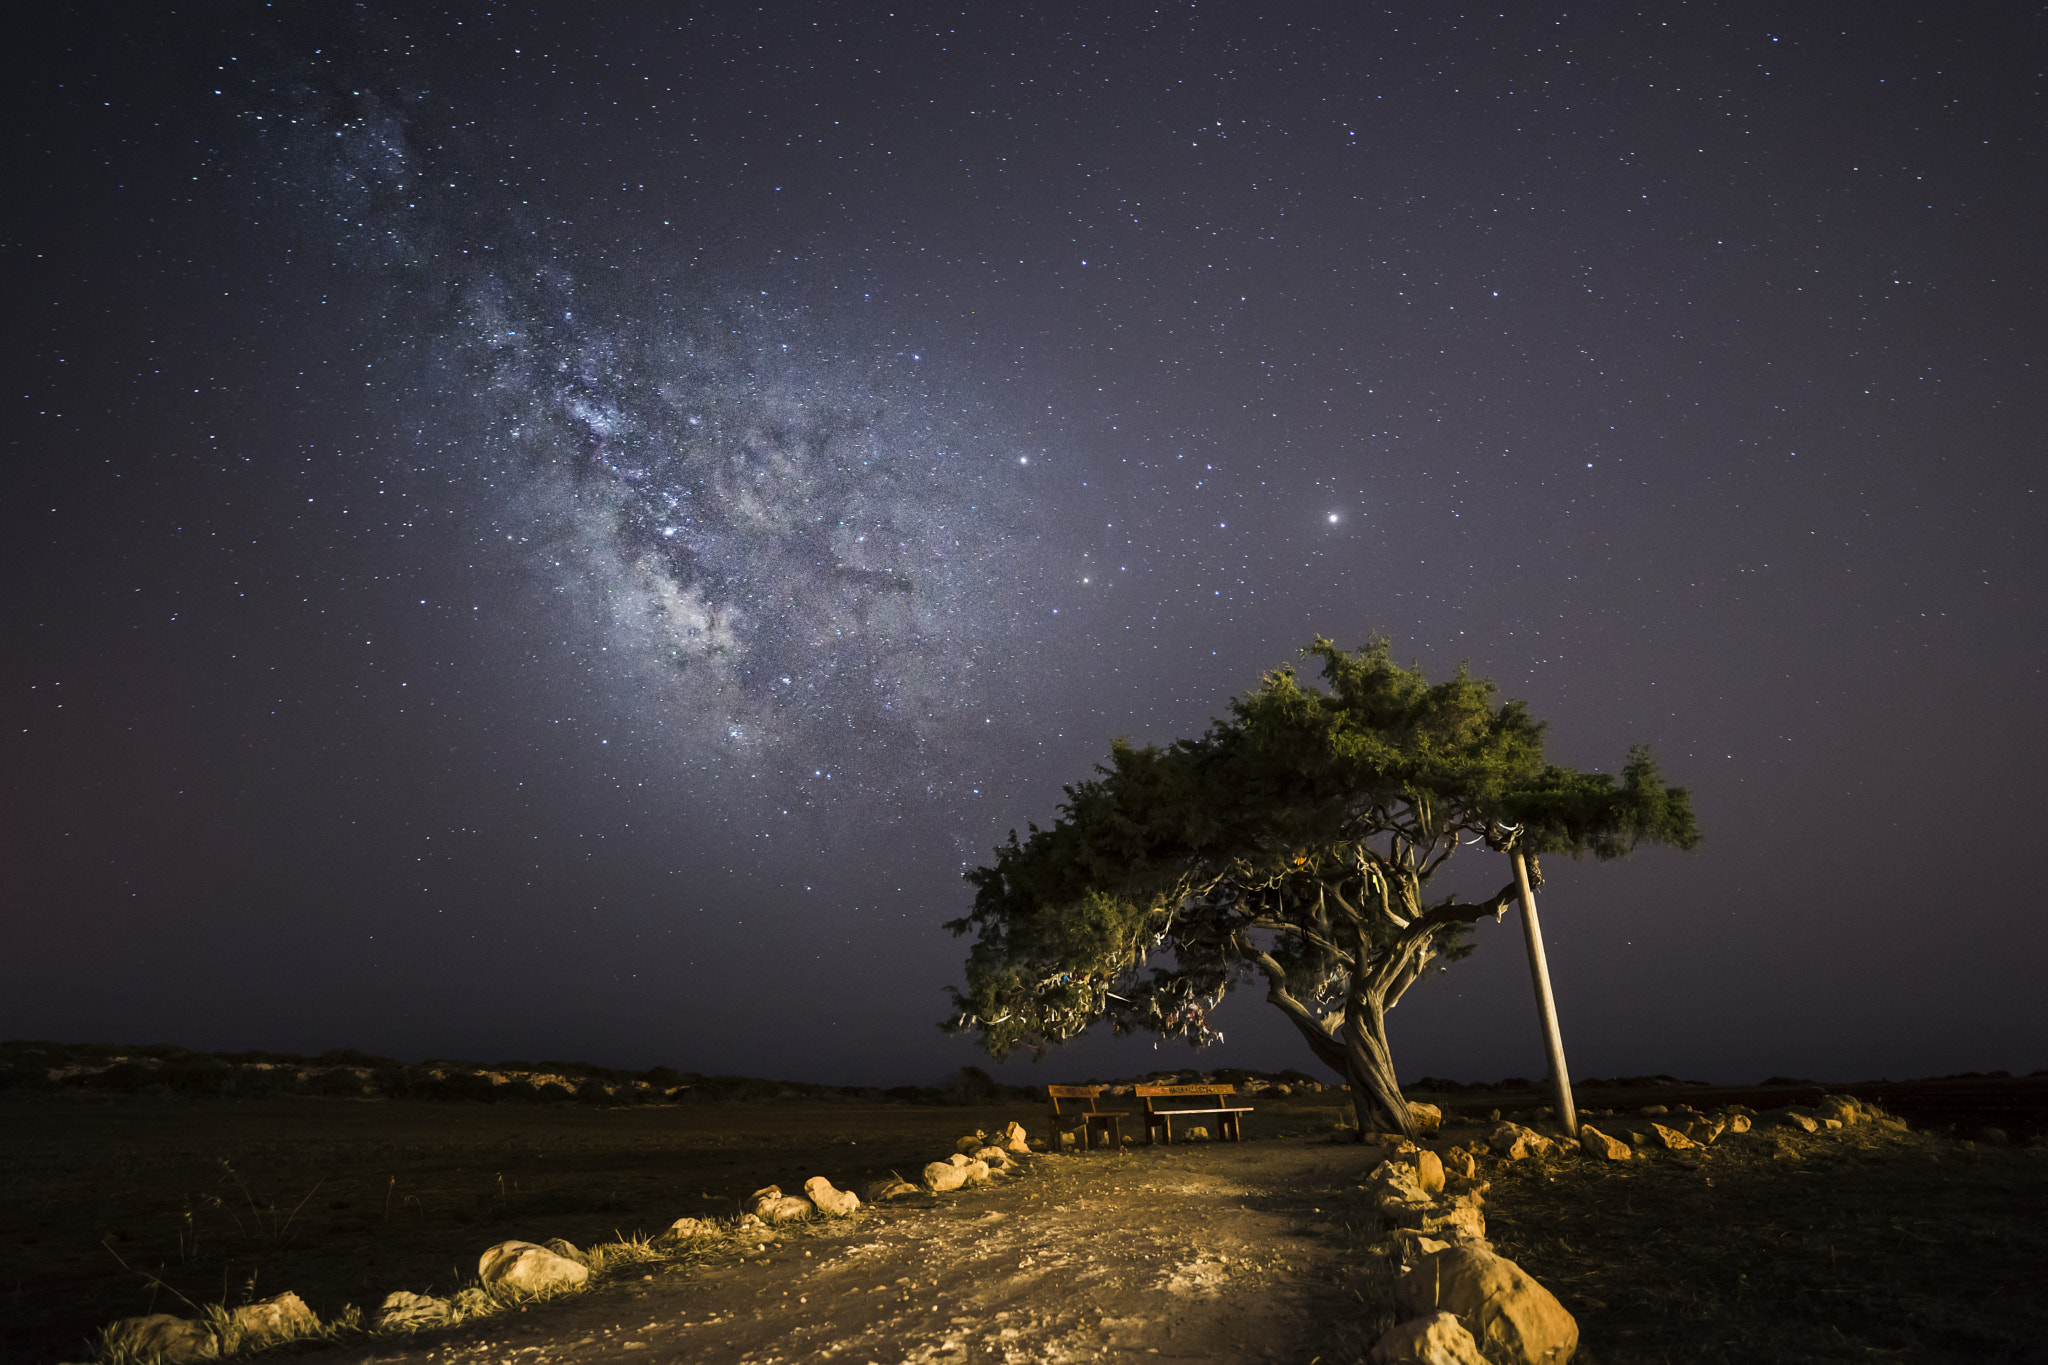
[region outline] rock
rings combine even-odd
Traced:
[[[825,1177],[815,1176],[806,1181],[804,1188],[807,1197],[820,1213],[830,1217],[848,1217],[857,1211],[861,1203],[859,1196],[850,1191],[839,1191]]]
[[[424,1328],[441,1325],[449,1321],[452,1306],[447,1300],[405,1291],[395,1291],[385,1298],[374,1316],[373,1325],[378,1330],[398,1330]]]
[[[1826,1130],[1833,1131],[1838,1131],[1844,1128],[1845,1124],[1842,1120],[1831,1118],[1821,1120],[1822,1125]]]
[[[1687,1137],[1700,1146],[1709,1146],[1728,1129],[1727,1121],[1719,1118],[1707,1118],[1703,1117],[1686,1124],[1683,1131]]]
[[[975,1150],[968,1155],[987,1164],[993,1172],[1005,1170],[1012,1164],[1005,1149],[997,1146],[989,1145]]]
[[[1640,1107],[1639,1112],[1646,1115],[1664,1115],[1670,1112],[1668,1107],[1661,1104]]]
[[[716,1231],[713,1225],[706,1221],[698,1218],[684,1216],[675,1220],[662,1235],[667,1238],[677,1240],[690,1240],[710,1235]]]
[[[1423,1214],[1416,1230],[1442,1238],[1456,1245],[1486,1245],[1484,1215],[1474,1202],[1465,1202],[1470,1197],[1460,1197],[1458,1201],[1441,1205]]]
[[[1977,1131],[1974,1135],[1974,1140],[1980,1144],[1993,1147],[2005,1147],[2011,1145],[2009,1134],[2003,1130],[1995,1127],[1987,1127]]]
[[[1551,1140],[1535,1131],[1511,1122],[1504,1122],[1497,1125],[1488,1136],[1488,1144],[1495,1153],[1511,1161],[1549,1154],[1553,1148]]]
[[[1740,1113],[1729,1113],[1725,1119],[1728,1132],[1738,1134],[1746,1133],[1752,1130],[1752,1120],[1748,1115]]]
[[[523,1292],[534,1292],[581,1285],[589,1279],[590,1272],[585,1265],[562,1257],[537,1244],[514,1240],[497,1244],[484,1252],[479,1261],[479,1276],[486,1286],[502,1286]]]
[[[1399,1209],[1429,1207],[1433,1201],[1423,1188],[1416,1168],[1404,1161],[1387,1160],[1381,1162],[1368,1176],[1364,1186],[1383,1215]]]
[[[1782,1126],[1791,1127],[1807,1133],[1817,1132],[1820,1125],[1816,1119],[1809,1115],[1791,1108],[1786,1108],[1775,1112],[1775,1117]]]
[[[923,1174],[926,1185],[935,1193],[944,1193],[960,1189],[967,1183],[966,1167],[948,1162],[932,1162],[925,1167]]]
[[[1864,1116],[1858,1103],[1853,1097],[1838,1095],[1824,1095],[1814,1107],[1822,1118],[1837,1120],[1845,1126],[1860,1121]]]
[[[1513,1262],[1476,1247],[1465,1246],[1433,1254],[1399,1280],[1395,1292],[1397,1312],[1408,1319],[1445,1311],[1455,1314],[1489,1359],[1532,1365],[1563,1365],[1571,1359],[1579,1342],[1576,1322],[1555,1297]]]
[[[1580,1139],[1582,1150],[1591,1157],[1613,1161],[1632,1159],[1633,1153],[1628,1145],[1604,1133],[1589,1124],[1581,1126]]]
[[[213,1332],[201,1323],[166,1314],[121,1319],[105,1329],[104,1336],[109,1347],[125,1348],[137,1358],[146,1359],[156,1355],[169,1365],[189,1365],[193,1362],[213,1360],[219,1356],[219,1343]]]
[[[975,1185],[989,1183],[992,1178],[992,1174],[986,1162],[978,1160],[969,1160],[966,1164],[958,1168],[965,1172],[965,1185]]]
[[[1399,1324],[1381,1336],[1366,1357],[1373,1365],[1488,1365],[1473,1337],[1456,1316],[1448,1311],[1438,1313]]]
[[[1424,1189],[1416,1167],[1404,1161],[1390,1160],[1381,1163],[1368,1178],[1365,1186],[1382,1220],[1392,1229],[1408,1229],[1459,1243],[1484,1240],[1484,1219],[1479,1210],[1484,1192],[1468,1191],[1435,1195]]]
[[[319,1320],[308,1305],[295,1293],[287,1291],[273,1297],[235,1309],[230,1318],[234,1330],[240,1334],[243,1346],[264,1345],[303,1338],[319,1331]]]
[[[757,1190],[750,1196],[749,1212],[768,1224],[809,1217],[814,1210],[809,1200],[795,1196],[785,1196],[778,1186],[771,1185]]]
[[[1441,1128],[1443,1120],[1442,1112],[1439,1106],[1423,1103],[1409,1102],[1408,1109],[1415,1125],[1422,1133],[1431,1134],[1438,1132]]]
[[[882,1203],[922,1195],[925,1191],[919,1186],[903,1179],[892,1172],[890,1177],[872,1182],[865,1193],[869,1203]]]
[[[1652,1123],[1651,1127],[1660,1144],[1668,1150],[1693,1150],[1697,1145],[1684,1134],[1661,1124]]]
[[[1443,1161],[1437,1153],[1426,1149],[1419,1149],[1410,1160],[1416,1172],[1418,1185],[1426,1193],[1441,1193],[1445,1185],[1445,1171]]]
[[[1002,1145],[1011,1153],[1022,1155],[1028,1155],[1030,1151],[1027,1132],[1021,1123],[1012,1120],[1001,1134]]]
[[[1458,1148],[1453,1148],[1442,1154],[1441,1161],[1448,1177],[1454,1175],[1468,1179],[1477,1178],[1477,1164],[1471,1152]]]
[[[541,1244],[544,1248],[565,1259],[587,1265],[587,1256],[573,1244],[562,1238],[553,1238]]]
[[[1439,1251],[1449,1249],[1451,1242],[1412,1229],[1399,1228],[1389,1230],[1389,1242],[1404,1268],[1411,1268],[1419,1263],[1425,1257]]]
[[[1484,1197],[1491,1189],[1490,1182],[1463,1177],[1446,1177],[1446,1196],[1467,1195],[1474,1206],[1483,1206],[1485,1201]]]
[[[988,1144],[988,1139],[985,1133],[979,1131],[960,1137],[956,1142],[956,1152],[963,1153],[971,1153]]]

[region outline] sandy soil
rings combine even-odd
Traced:
[[[1051,1362],[1141,1359],[1196,1361],[1310,1360],[1324,1344],[1369,1342],[1379,1324],[1362,1321],[1380,1258],[1347,1255],[1359,1206],[1354,1188],[1378,1150],[1298,1140],[1240,1145],[1206,1144],[1033,1158],[1029,1173],[993,1187],[871,1212],[857,1221],[787,1232],[739,1262],[666,1271],[639,1282],[432,1336],[320,1354],[322,1362],[569,1362],[599,1360],[737,1362]]]

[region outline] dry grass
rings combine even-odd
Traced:
[[[1991,1148],[1867,1125],[1810,1136],[1774,1131],[1729,1138],[1703,1152],[1665,1153],[1621,1164],[1577,1158],[1492,1166],[1487,1226],[1497,1249],[1539,1277],[1579,1319],[1585,1365],[1872,1361],[2042,1362],[2048,1354],[2048,1150]]]
[[[914,1170],[950,1149],[957,1134],[1037,1116],[1029,1105],[986,1108],[802,1103],[619,1109],[294,1099],[218,1102],[58,1096],[0,1103],[0,1331],[0,1361],[83,1359],[97,1328],[118,1318],[162,1312],[197,1318],[203,1305],[237,1306],[292,1289],[327,1323],[342,1321],[352,1304],[366,1317],[396,1288],[446,1298],[475,1287],[478,1254],[498,1241],[563,1239],[600,1251],[600,1275],[649,1273],[631,1266],[658,1250],[664,1265],[738,1252],[653,1241],[679,1215],[730,1222],[749,1191],[775,1181],[792,1188],[816,1173],[855,1190],[892,1169]]]

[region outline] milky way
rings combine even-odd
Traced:
[[[342,115],[303,108],[272,122],[290,128],[283,161],[360,281],[355,307],[378,310],[384,349],[430,379],[401,401],[416,442],[482,494],[485,514],[581,613],[619,675],[689,744],[821,776],[840,763],[862,766],[868,786],[887,780],[856,758],[930,748],[989,708],[992,680],[1011,674],[1011,627],[1028,595],[1037,544],[1016,476],[1029,457],[977,412],[933,396],[918,353],[858,339],[849,320],[724,294],[685,268],[651,263],[639,242],[592,244],[549,221],[476,206],[461,189],[476,173],[444,149],[421,152],[415,130],[387,104],[357,96]]]

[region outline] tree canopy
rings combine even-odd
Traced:
[[[972,869],[973,908],[947,927],[976,937],[949,1029],[973,1032],[992,1056],[1049,1048],[1106,1018],[1120,1034],[1141,1030],[1202,1045],[1216,1038],[1208,1016],[1231,987],[1257,979],[1319,1058],[1350,1079],[1363,1130],[1375,1102],[1394,1126],[1413,1131],[1385,1037],[1384,1015],[1434,960],[1467,955],[1469,926],[1514,901],[1514,881],[1479,903],[1426,899],[1428,885],[1463,847],[1618,858],[1645,842],[1691,849],[1700,839],[1685,790],[1665,785],[1647,748],[1631,748],[1619,777],[1546,764],[1543,724],[1464,668],[1441,684],[1394,663],[1384,638],[1349,652],[1318,636],[1302,653],[1320,662],[1323,689],[1305,685],[1290,667],[1271,672],[1198,739],[1140,748],[1118,739],[1096,777],[1068,788],[1056,822],[997,848],[994,865]]]

